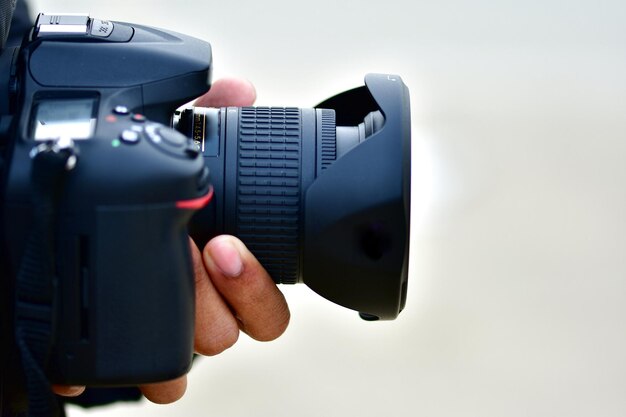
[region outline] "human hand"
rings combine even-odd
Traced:
[[[190,241],[195,280],[196,313],[195,320],[195,337],[194,344],[196,352],[203,355],[216,355],[233,345],[238,339],[240,330],[257,340],[270,341],[280,336],[285,330],[288,324],[290,315],[285,299],[265,270],[248,250],[243,243],[233,236],[222,235],[211,240],[204,248],[202,254],[191,238]],[[254,87],[246,81],[235,79],[223,79],[214,83],[210,91],[195,102],[196,106],[211,107],[240,106],[252,105],[256,97]],[[186,375],[174,380],[140,386],[144,396],[153,402],[162,404],[173,402],[181,398],[185,391],[187,382]],[[86,387],[78,386],[65,386],[53,385],[53,392],[63,396],[79,396]]]

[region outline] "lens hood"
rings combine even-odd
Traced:
[[[365,77],[365,86],[342,93],[322,102],[316,107],[335,110],[337,126],[353,126],[364,120],[369,113],[380,111],[384,117],[384,125],[353,148],[322,172],[306,191],[305,202],[304,252],[302,266],[304,283],[320,295],[338,304],[361,312],[361,317],[367,320],[394,319],[403,308],[406,298],[408,274],[410,213],[411,135],[409,91],[398,75],[370,74]]]

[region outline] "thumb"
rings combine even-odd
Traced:
[[[241,330],[257,340],[267,341],[275,339],[285,331],[290,317],[289,309],[283,295],[264,268],[240,240],[232,236],[222,235],[211,240],[205,247],[203,253],[204,262],[214,286],[231,308],[239,321]]]

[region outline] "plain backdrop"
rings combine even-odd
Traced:
[[[163,407],[144,402],[88,412],[91,416],[362,417],[395,416],[626,416],[626,81],[626,4],[622,1],[367,0],[363,1],[265,1],[33,0],[33,10],[91,13],[95,17],[148,24],[182,32],[210,41],[214,48],[214,77],[233,75],[250,79],[258,89],[258,105],[311,106],[333,94],[360,85],[366,72],[400,73],[411,92],[413,135],[413,221],[409,294],[407,308],[395,322],[364,323],[355,314],[322,299],[303,286],[283,287],[292,310],[292,325],[281,339],[264,345],[243,336],[238,344],[224,354],[199,361],[190,374],[189,390],[182,401]],[[70,409],[70,417],[84,416],[82,410]]]

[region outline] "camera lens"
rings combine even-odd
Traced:
[[[408,92],[402,84],[398,103],[387,110],[376,104],[368,92],[369,105],[354,113],[359,117],[341,118],[341,125],[337,125],[339,112],[332,108],[255,107],[210,109],[197,107],[183,110],[175,116],[174,124],[178,130],[195,140],[209,169],[215,194],[212,204],[196,214],[190,223],[190,234],[200,247],[213,236],[226,233],[239,237],[255,255],[276,282],[285,284],[304,283],[329,300],[361,312],[363,318],[395,318],[403,307],[406,291],[408,255],[410,167],[410,131],[408,111]]]
[[[303,228],[303,207],[304,192],[322,170],[327,168],[343,153],[365,139],[365,128],[347,127],[342,134],[336,130],[334,110],[326,110],[274,107],[244,107],[215,109],[195,108],[183,110],[176,128],[194,139],[203,151],[216,191],[215,207],[220,213],[211,213],[210,218],[192,222],[192,235],[203,243],[216,234],[227,233],[237,235],[256,256],[276,282],[286,284],[300,282],[300,259]],[[219,134],[206,133],[222,131],[224,138],[221,144]],[[337,147],[338,141],[344,145]]]

